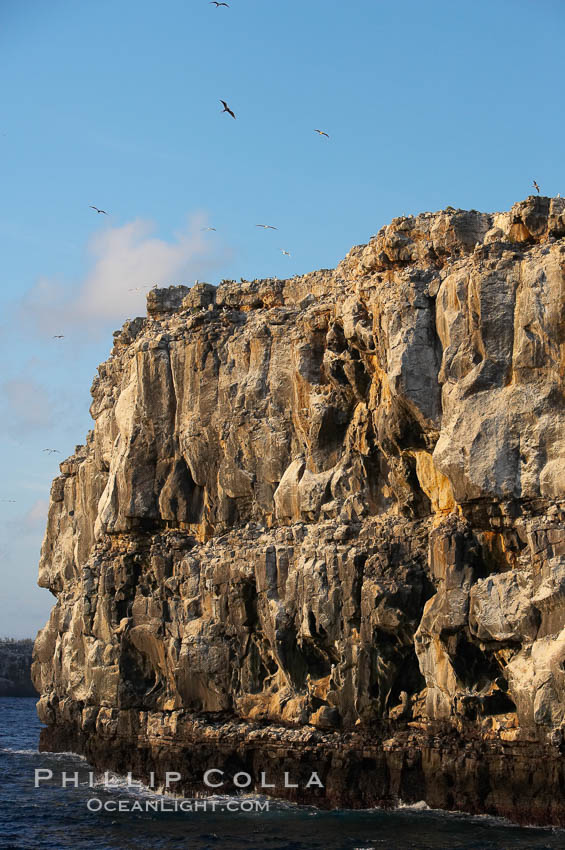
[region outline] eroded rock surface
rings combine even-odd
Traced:
[[[142,770],[163,760],[163,740],[178,754],[189,738],[195,748],[194,717],[220,712],[237,724],[240,754],[250,747],[253,728],[297,727],[342,742],[353,733],[382,754],[376,761],[389,778],[365,791],[319,794],[320,803],[367,805],[402,795],[460,808],[565,823],[565,803],[554,800],[544,808],[537,780],[524,781],[524,765],[551,760],[556,784],[564,780],[560,752],[565,724],[565,199],[531,197],[501,215],[455,210],[396,219],[366,245],[354,248],[338,267],[286,280],[225,281],[149,292],[148,317],[126,322],[92,387],[94,428],[54,480],[39,581],[58,597],[49,622],[35,643],[34,681],[41,692],[40,717],[51,727],[45,742],[71,741],[104,767],[122,747],[146,747]],[[495,777],[503,762],[515,792],[486,792],[484,772],[470,775],[458,767],[442,798],[432,774],[446,771],[455,738],[459,746],[488,747]],[[429,752],[408,784],[394,780],[395,767]]]

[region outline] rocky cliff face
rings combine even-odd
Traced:
[[[62,467],[54,486],[38,581],[58,597],[50,621],[36,641],[34,670],[47,747],[73,743],[99,765],[143,772],[183,761],[185,791],[195,788],[197,767],[308,770],[314,765],[323,773],[324,791],[276,791],[324,805],[374,805],[401,797],[475,811],[490,811],[532,821],[565,823],[561,747],[565,718],[565,200],[531,197],[502,215],[453,210],[394,220],[366,245],[354,248],[336,269],[293,278],[153,290],[148,296],[148,317],[126,322],[92,386],[94,429]]]
[[[33,643],[31,639],[24,640],[6,639],[0,639],[0,697],[30,697],[37,696],[37,692],[32,684],[30,670],[31,672]]]

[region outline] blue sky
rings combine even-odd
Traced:
[[[363,243],[394,216],[451,206],[487,210],[504,209],[529,194],[534,177],[546,194],[564,193],[563,41],[565,6],[560,0],[488,0],[391,3],[380,0],[229,0],[230,8],[216,8],[205,0],[84,0],[0,0],[0,67],[4,85],[0,122],[0,333],[1,500],[0,526],[0,635],[31,636],[45,622],[54,598],[34,585],[49,489],[59,462],[89,430],[89,387],[97,366],[110,352],[111,332],[129,318],[143,313],[143,293],[128,291],[139,286],[297,274],[336,264],[354,244]],[[220,97],[228,102],[238,119],[221,114]],[[91,203],[110,212],[107,217],[88,209]],[[274,224],[278,231],[258,230],[256,223]],[[330,140],[313,133],[315,127],[329,132]],[[61,455],[42,452],[56,447]]]

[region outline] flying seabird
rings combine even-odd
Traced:
[[[210,231],[216,231],[216,228],[214,227],[203,227],[205,228],[201,228],[201,232]]]
[[[315,132],[322,136],[329,138],[329,134],[319,129],[315,129],[314,132]]]
[[[104,210],[100,209],[95,206],[91,205],[88,207],[94,210],[99,214],[103,214],[107,215],[108,213]]]
[[[58,339],[63,339],[64,337],[64,335],[55,335],[51,338]]]
[[[282,254],[290,257],[291,256],[290,252],[289,252],[285,250],[281,249],[281,252]]]
[[[264,224],[256,224],[256,227],[259,227],[265,229],[270,229],[277,230],[277,228],[273,226]]]
[[[60,453],[58,450],[50,448],[46,448],[42,450],[44,451],[42,452],[53,453]]]
[[[536,181],[534,179],[533,181],[533,186],[536,190],[539,195],[540,192],[540,188]]]
[[[230,115],[235,119],[236,117],[234,113],[229,107],[225,101],[220,99],[220,101],[222,104],[224,108],[221,112],[226,112]]]
[[[224,2],[218,2],[218,0],[210,0],[210,4],[213,5],[215,5],[217,8],[221,6],[228,7],[229,9],[229,4],[228,4]]]

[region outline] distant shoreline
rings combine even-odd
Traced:
[[[0,642],[0,697],[22,698],[27,697],[38,697],[39,695],[31,680],[31,668],[33,649],[33,639],[21,639],[3,638]]]

